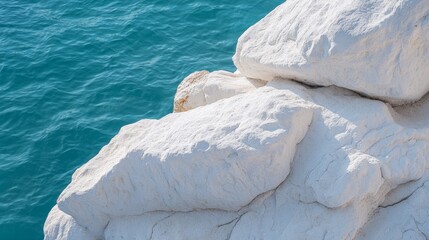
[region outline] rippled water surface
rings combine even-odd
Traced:
[[[197,70],[235,70],[231,60],[237,39],[242,32],[283,1],[278,0],[254,1],[241,0],[229,1],[180,0],[176,1],[146,0],[140,1],[118,0],[106,1],[0,0],[0,206],[0,239],[43,239],[43,222],[62,190],[69,183],[74,170],[95,155],[118,131],[120,127],[143,118],[159,118],[171,112],[174,93],[179,82],[188,74]]]

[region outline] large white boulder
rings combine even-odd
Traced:
[[[353,90],[368,96],[398,104],[419,100],[429,89],[429,0],[336,0],[332,1],[320,0],[288,0],[244,33],[238,41],[234,62],[239,71],[245,76],[269,81],[276,77],[292,79],[313,85],[326,86],[334,85]]]
[[[146,120],[127,126],[93,159],[74,174],[72,182],[59,199],[59,206],[66,221],[49,217],[44,229],[48,236],[64,236],[76,230],[87,229],[95,237],[109,239],[312,239],[378,239],[383,236],[394,239],[400,233],[407,237],[419,239],[428,232],[426,204],[429,200],[426,187],[429,176],[429,123],[423,119],[429,106],[429,100],[425,99],[417,104],[393,108],[384,102],[364,98],[350,91],[335,87],[309,88],[287,80],[273,80],[265,87],[186,112],[172,114],[160,120]]]
[[[170,114],[160,120],[144,120],[124,127],[99,154],[75,172],[71,183],[63,192],[59,198],[58,205],[61,210],[70,215],[81,225],[85,227],[97,237],[102,236],[104,229],[111,220],[123,216],[139,215],[154,211],[192,211],[198,209],[218,209],[228,211],[236,211],[250,202],[257,196],[278,186],[288,175],[296,146],[304,136],[312,120],[312,112],[303,100],[286,91],[272,88],[261,88],[247,94],[243,94],[183,113]]]
[[[232,73],[225,71],[216,71],[212,72],[204,71],[199,71],[191,74],[182,81],[178,87],[174,100],[174,112],[182,112],[212,103],[222,99],[227,98],[254,90],[266,84],[266,82],[259,80],[246,78],[237,73]]]
[[[230,239],[354,239],[366,233],[366,239],[377,239],[384,238],[382,233],[390,231],[382,226],[401,226],[402,231],[406,231],[405,219],[389,219],[385,217],[380,220],[372,220],[373,216],[387,205],[395,205],[412,195],[415,188],[411,184],[420,179],[429,177],[429,162],[427,158],[429,151],[429,122],[416,128],[406,119],[398,120],[402,118],[413,119],[413,115],[404,116],[383,102],[363,98],[351,92],[334,87],[310,89],[304,89],[283,80],[270,82],[268,86],[291,91],[298,95],[310,95],[313,103],[313,121],[306,135],[298,146],[289,176],[260,206],[243,215],[232,231]],[[427,204],[415,204],[411,214],[405,207],[400,214],[411,215],[423,210]],[[420,222],[416,225],[424,232],[429,231],[429,225]],[[427,109],[427,105],[414,107],[414,113],[420,112],[420,108]],[[420,201],[429,201],[427,194],[419,197]],[[387,223],[376,225],[383,220]],[[421,219],[427,215],[423,212]]]

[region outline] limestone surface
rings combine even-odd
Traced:
[[[429,91],[429,0],[337,0],[333,1],[317,0],[288,0],[244,33],[238,41],[234,62],[240,72],[245,76],[269,81],[277,77],[287,78],[318,86],[327,86],[334,85],[353,90],[365,95],[398,104],[416,101]]]
[[[199,71],[191,74],[181,82],[177,90],[174,100],[174,112],[182,112],[212,103],[222,99],[227,98],[254,90],[259,87],[265,85],[265,82],[260,80],[246,78],[238,73],[232,73],[225,71],[216,71],[212,72],[204,71]]]
[[[96,238],[84,228],[78,224],[76,222],[73,217],[70,216],[59,210],[57,205],[55,205],[50,212],[47,218],[44,228],[45,239],[66,240],[70,239],[83,240],[96,240]]]
[[[182,113],[171,114],[159,120],[144,120],[122,128],[118,135],[95,157],[75,172],[71,183],[59,197],[58,204],[60,209],[74,218],[77,223],[91,231],[97,237],[102,236],[104,229],[112,219],[123,216],[140,215],[144,213],[156,211],[192,211],[198,209],[218,209],[228,211],[236,211],[250,202],[257,196],[278,186],[288,175],[296,146],[304,136],[311,122],[312,112],[303,101],[297,100],[286,91],[280,91],[273,88],[261,88],[250,93],[219,101],[213,104]]]
[[[86,239],[100,238],[109,239],[378,239],[382,236],[390,236],[394,239],[420,239],[428,234],[426,181],[429,177],[428,153],[429,149],[429,123],[424,125],[421,121],[413,121],[429,107],[429,101],[425,100],[412,105],[393,108],[384,102],[364,98],[350,91],[334,87],[308,88],[290,81],[274,80],[265,87],[186,112],[172,114],[160,120],[146,120],[127,126],[93,159],[76,172],[72,182],[59,199],[59,209],[53,210],[45,225],[46,239],[74,239],[70,233],[84,231]]]

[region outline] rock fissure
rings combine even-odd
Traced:
[[[395,206],[402,203],[403,202],[408,200],[412,195],[423,187],[426,182],[426,181],[424,182],[419,186],[415,189],[409,194],[398,201],[394,203],[382,206],[379,206],[379,208],[388,208],[394,206]],[[392,191],[395,190],[394,188]],[[412,182],[411,180],[410,182]]]
[[[175,213],[171,214],[165,217],[158,221],[152,226],[149,238],[149,240],[152,240],[153,238],[154,230],[158,225],[159,224],[163,221],[169,218],[174,215],[174,214]]]

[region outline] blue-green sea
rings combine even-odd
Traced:
[[[234,53],[237,39],[249,27],[282,2],[278,0],[262,1],[230,0],[179,0],[175,1],[149,0],[134,1],[128,0],[80,0],[55,1],[51,0],[0,0],[0,240],[43,239],[43,222],[60,193],[70,181],[73,172],[97,153],[118,131],[120,127],[143,118],[160,118],[172,111],[174,93],[181,80],[193,71],[202,70],[235,70],[231,58]]]

